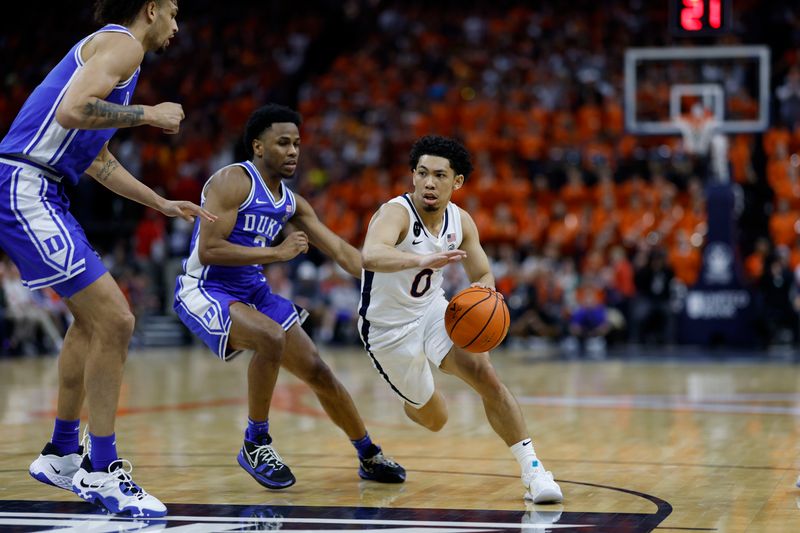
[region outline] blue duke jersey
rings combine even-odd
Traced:
[[[423,316],[428,308],[438,299],[443,298],[444,292],[442,288],[443,276],[442,269],[422,269],[414,268],[396,272],[386,273],[367,271],[362,271],[362,293],[359,314],[372,325],[381,327],[396,326],[409,323]],[[403,206],[408,212],[410,223],[406,236],[395,248],[400,251],[424,255],[457,249],[463,240],[460,210],[455,204],[449,203],[445,210],[441,229],[438,234],[434,234],[425,226],[415,208],[409,195],[405,194],[387,202]]]
[[[245,161],[230,166],[241,166],[251,178],[251,188],[248,196],[240,207],[234,227],[227,240],[234,244],[253,247],[269,247],[285,224],[296,213],[296,201],[293,193],[281,182],[281,198],[275,198],[267,187],[258,171],[250,161]],[[240,285],[244,283],[251,283],[253,279],[263,280],[262,265],[236,266],[202,265],[199,258],[198,241],[200,219],[195,222],[191,243],[190,255],[184,262],[185,275],[204,280],[220,281]],[[205,204],[205,191],[208,181],[201,196],[201,205]]]
[[[56,121],[55,113],[73,79],[84,65],[81,55],[83,45],[99,33],[110,32],[123,33],[135,38],[124,26],[110,24],[79,41],[53,69],[29,97],[18,114],[5,138],[0,143],[0,156],[12,160],[23,160],[45,171],[48,178],[58,180],[63,179],[74,185],[97,156],[105,143],[114,135],[116,129],[91,130],[65,129]],[[104,100],[115,104],[129,105],[140,71],[138,67],[129,79],[121,81]]]

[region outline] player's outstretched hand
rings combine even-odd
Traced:
[[[180,217],[189,222],[193,222],[195,217],[199,216],[210,222],[217,220],[217,216],[197,205],[191,202],[185,201],[172,201],[166,200],[162,206],[161,211],[164,215],[171,217]]]
[[[467,256],[466,252],[462,250],[456,249],[427,255],[421,257],[420,266],[422,268],[426,268],[439,269],[451,263],[459,262]]]
[[[295,231],[286,236],[286,237],[277,248],[277,249],[281,251],[283,256],[282,259],[287,261],[292,259],[301,253],[306,253],[308,250],[308,237],[306,233],[302,231]]]

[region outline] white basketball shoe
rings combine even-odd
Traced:
[[[37,459],[30,464],[29,471],[30,475],[35,479],[43,483],[51,485],[66,490],[72,491],[72,483],[73,477],[80,467],[82,458],[83,448],[79,447],[77,453],[67,454],[61,454],[59,451],[52,443],[48,442]]]
[[[142,517],[149,518],[165,516],[167,512],[165,505],[133,482],[131,477],[132,465],[128,460],[122,459],[114,461],[106,471],[94,471],[88,455],[84,459],[72,480],[72,491],[85,500],[105,508],[112,514],[129,514],[133,518]]]
[[[526,489],[524,498],[537,504],[546,503],[558,503],[562,502],[563,498],[562,492],[558,484],[554,481],[552,473],[541,468],[522,475],[522,482]]]

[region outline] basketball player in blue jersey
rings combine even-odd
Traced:
[[[78,42],[45,78],[26,101],[0,145],[0,245],[19,268],[24,284],[32,289],[51,287],[64,299],[74,318],[66,334],[59,359],[59,389],[56,421],[52,438],[29,469],[35,479],[74,492],[88,501],[104,506],[111,512],[150,517],[165,515],[165,505],[132,482],[130,462],[117,458],[114,427],[123,367],[135,320],[124,297],[71,213],[63,183],[75,184],[84,172],[116,193],[169,215],[191,220],[198,215],[212,221],[214,217],[193,203],[166,200],[131,176],[108,151],[107,144],[117,128],[150,125],[175,134],[184,116],[180,104],[164,103],[154,106],[130,105],[144,53],[164,49],[176,32],[177,0],[141,1],[97,0],[95,16],[105,26]],[[84,457],[78,441],[79,417],[85,396],[88,406],[91,452]]]
[[[445,331],[444,316],[448,304],[442,288],[442,268],[449,264],[461,262],[472,285],[494,289],[495,283],[488,259],[480,243],[476,225],[469,214],[449,201],[454,191],[460,188],[472,169],[468,152],[459,142],[444,137],[428,136],[420,139],[413,145],[410,156],[414,191],[382,205],[370,222],[362,253],[364,267],[359,315],[360,335],[376,369],[403,402],[406,416],[431,431],[439,431],[449,418],[444,397],[436,390],[429,362],[465,381],[481,396],[490,425],[509,447],[521,466],[525,497],[536,503],[556,503],[562,500],[562,491],[537,458],[518,403],[496,374],[487,353],[474,354],[455,347]]]
[[[349,394],[320,357],[314,344],[301,327],[297,310],[291,302],[272,292],[262,272],[263,265],[290,260],[314,245],[356,278],[361,274],[360,253],[322,224],[310,204],[285,186],[283,180],[294,176],[298,162],[301,116],[285,106],[270,104],[255,111],[248,120],[243,142],[252,160],[225,166],[209,179],[202,192],[201,205],[220,217],[212,224],[200,219],[195,225],[189,258],[184,262],[184,273],[177,278],[174,308],[183,322],[224,362],[245,351],[252,352],[248,370],[248,422],[238,462],[259,484],[271,489],[282,489],[295,484],[295,477],[272,446],[268,420],[270,404],[279,369],[281,365],[311,387],[331,420],[347,434],[357,451],[360,461],[360,478],[388,483],[399,483],[405,480],[405,469],[382,454],[381,448],[373,443]],[[276,237],[289,222],[296,231],[290,232],[280,244],[272,246]]]

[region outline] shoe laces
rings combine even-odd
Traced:
[[[388,457],[384,456],[382,452],[377,452],[374,456],[364,459],[363,458],[363,462],[370,465],[385,465],[391,468],[395,468],[399,466],[395,461]]]
[[[83,455],[85,456],[90,454],[91,446],[91,440],[89,434],[88,423],[84,428],[84,429],[80,444],[83,448]]]
[[[258,463],[263,462],[277,470],[283,468],[284,462],[282,458],[270,444],[256,445],[254,457]]]
[[[125,489],[123,492],[140,500],[144,499],[148,494],[145,490],[140,487],[133,481],[131,476],[132,470],[132,463],[126,459],[119,459],[113,462],[118,465],[112,470],[102,477],[88,483],[89,487],[94,488],[100,488],[110,482],[116,482],[124,485]]]
[[[551,471],[533,471],[523,475],[523,484],[527,487],[531,485],[535,480],[539,479],[543,479],[551,481],[555,481],[553,475]]]

